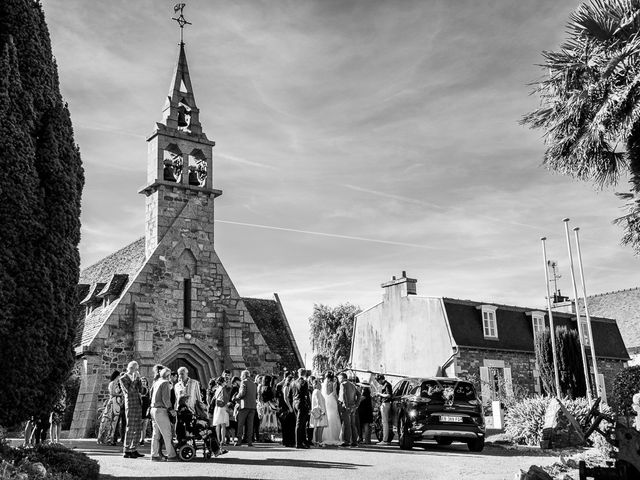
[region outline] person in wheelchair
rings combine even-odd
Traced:
[[[178,444],[176,449],[179,457],[184,461],[188,461],[194,458],[198,449],[202,449],[204,458],[211,458],[212,453],[216,457],[228,453],[226,449],[221,448],[217,439],[214,427],[209,425],[208,418],[204,409],[198,414],[192,411],[187,404],[186,399],[182,398],[178,402],[176,433]]]

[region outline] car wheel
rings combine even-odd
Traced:
[[[401,450],[411,450],[413,446],[413,440],[410,435],[408,430],[408,426],[403,416],[401,416],[398,425],[399,445]]]
[[[473,440],[469,440],[467,443],[469,450],[473,452],[480,452],[484,449],[485,442],[484,438],[477,438]]]
[[[445,437],[437,437],[436,440],[437,444],[443,446],[447,446],[452,444],[452,439]]]

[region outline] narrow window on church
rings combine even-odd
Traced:
[[[191,279],[186,278],[184,279],[183,312],[183,327],[186,329],[191,329]]]

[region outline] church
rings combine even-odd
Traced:
[[[96,430],[98,411],[108,396],[107,389],[110,374],[115,370],[123,371],[130,360],[139,361],[142,376],[150,377],[152,365],[160,363],[174,370],[181,366],[187,367],[191,376],[204,384],[227,368],[237,375],[243,368],[262,373],[276,373],[284,368],[297,369],[304,364],[278,296],[267,300],[240,297],[214,248],[214,200],[223,193],[213,186],[213,143],[203,131],[189,73],[184,44],[181,40],[175,71],[160,122],[148,138],[147,183],[139,192],[145,196],[145,236],[117,251],[82,271],[78,287],[78,325],[75,345],[76,361],[75,372],[81,380],[69,436],[74,439],[91,436]]]

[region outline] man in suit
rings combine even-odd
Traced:
[[[257,393],[256,384],[251,379],[249,370],[244,370],[241,374],[241,383],[238,393],[233,396],[232,400],[241,402],[237,418],[237,439],[236,446],[242,445],[242,440],[246,429],[246,433],[247,443],[249,447],[253,446],[252,440],[253,436],[253,425],[256,412],[256,401]]]
[[[303,449],[309,448],[306,433],[306,428],[309,418],[311,406],[310,396],[308,383],[306,379],[307,375],[307,371],[302,368],[298,370],[298,378],[292,383],[291,390],[291,394],[293,406],[296,416],[296,448]]]
[[[343,414],[342,419],[342,429],[343,443],[340,445],[344,447],[348,446],[357,447],[358,434],[356,421],[357,409],[361,398],[361,394],[358,389],[353,383],[349,382],[346,373],[342,372],[337,376],[340,383],[340,389],[338,397],[338,402],[342,407]]]

